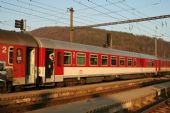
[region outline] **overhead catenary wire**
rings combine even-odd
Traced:
[[[109,10],[106,8],[100,5],[99,5],[96,3],[89,0],[88,1],[94,4],[99,7],[103,7],[102,8],[109,11],[113,13],[113,11]],[[119,6],[120,5],[113,4],[115,6],[124,10],[126,10],[126,9]],[[130,19],[120,14],[116,14],[127,19]],[[110,3],[112,4],[113,3],[108,0],[106,1]],[[96,26],[95,25],[95,27],[96,27]],[[149,27],[149,29],[150,29],[150,28]],[[146,30],[145,29],[145,31],[146,31]]]
[[[79,1],[75,0],[73,0],[74,2],[83,6],[90,9],[95,11],[103,15],[105,15],[111,18],[116,19],[120,19],[115,17],[114,17],[108,14],[104,13],[103,12],[98,10],[94,8],[89,7],[91,6],[86,5],[83,3]],[[114,27],[108,26],[111,28],[112,28]],[[87,16],[86,15],[86,17],[87,17]],[[92,19],[92,18],[91,17],[91,19]],[[96,19],[95,18],[95,20],[96,20]]]
[[[121,3],[119,2],[124,2],[124,0],[120,0],[120,1],[113,2],[112,4],[108,3],[103,5],[103,7],[110,6],[114,4]],[[90,9],[88,8],[80,8],[82,9],[78,9],[78,12]],[[89,8],[92,9],[100,7],[101,6],[94,6],[92,7]]]
[[[94,8],[92,9],[102,14],[107,15],[107,16],[115,19],[120,19],[115,17],[114,17],[108,14],[104,13],[103,12],[98,10]],[[72,0],[77,3],[90,9],[91,9],[91,7],[82,3],[82,2],[76,0]]]
[[[9,2],[1,1],[2,3],[6,4],[20,8],[28,10],[33,11],[37,13],[40,13],[46,15],[55,17],[64,19],[68,19],[66,18],[57,16],[47,13],[33,9],[22,6],[10,3]],[[67,24],[68,23],[60,22],[59,23]]]
[[[136,19],[123,20],[123,21],[112,22],[97,24],[85,26],[79,26],[82,27],[93,27],[106,26],[111,25],[124,24],[128,23],[139,22],[151,20],[161,19],[166,18],[170,18],[170,14],[168,15],[163,15],[151,17],[142,18]]]
[[[0,6],[0,8],[1,8],[14,12],[21,13],[27,15],[36,17],[44,19],[58,23],[59,22],[54,19],[47,18],[42,16],[37,15],[25,12],[16,10],[2,6]]]
[[[129,8],[133,8],[135,12],[136,10],[137,14],[134,15],[139,15],[140,14],[147,17],[149,16],[145,14],[133,7],[124,2],[125,3],[120,3],[123,5]],[[160,24],[162,24],[162,23],[155,21],[147,21],[147,22],[156,24],[156,22]],[[166,20],[165,23],[165,24],[167,28]]]
[[[62,16],[57,16],[57,17],[65,20],[69,20],[69,16],[65,14],[67,14],[68,13],[61,10],[63,9],[60,9],[60,11],[49,8],[42,6],[41,7],[39,3],[39,5],[31,4],[30,3],[19,0],[16,0],[19,2],[26,5],[33,6],[33,7],[42,9],[47,11],[54,12],[49,15],[53,16],[60,15]],[[83,24],[85,23],[75,20],[75,22]],[[40,2],[34,1],[31,0],[31,1],[29,2],[38,3]],[[49,14],[48,12],[47,14]],[[41,5],[42,5],[42,4],[41,3]],[[52,7],[52,6],[51,5],[51,7]],[[58,8],[57,7],[57,9],[58,9]],[[63,18],[63,16],[64,16],[64,17]],[[65,18],[66,17],[68,18]]]
[[[102,8],[108,11],[113,13],[113,11],[110,10],[102,6],[97,4],[97,3],[92,2],[88,0],[90,2],[96,5],[97,6]],[[128,19],[128,18],[120,14],[116,14],[124,18]],[[103,13],[103,14],[109,16],[105,13]],[[118,5],[114,5],[116,4],[113,5],[118,7]],[[86,6],[87,8],[87,5],[83,5]],[[144,31],[147,32],[149,31]],[[94,10],[93,8],[92,10]],[[124,10],[125,10],[125,9],[124,8]],[[114,12],[114,13],[115,13],[116,12]],[[97,27],[98,27],[98,26],[97,25]]]

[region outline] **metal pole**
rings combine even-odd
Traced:
[[[74,29],[73,22],[73,15],[74,9],[72,8],[69,9],[70,13],[70,42],[74,41],[73,40]]]
[[[112,34],[111,33],[107,33],[107,38],[106,45],[108,48],[112,48]]]
[[[157,38],[155,38],[155,55],[157,58]]]

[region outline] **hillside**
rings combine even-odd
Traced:
[[[118,49],[136,52],[145,53],[147,54],[154,55],[154,38],[145,36],[134,35],[129,33],[121,32],[110,31],[112,35],[113,47],[114,49]],[[106,41],[106,35],[109,31],[98,29],[89,28],[85,28],[83,29],[76,29],[74,32],[74,37],[73,42],[85,44],[90,45],[103,46]],[[29,33],[35,36],[41,37],[54,39],[58,40],[69,41],[69,28],[65,27],[43,27],[45,28],[40,28],[32,31]],[[169,57],[170,59],[170,53],[169,48],[170,50],[170,42],[167,42],[161,39],[158,39],[158,56],[161,57]]]

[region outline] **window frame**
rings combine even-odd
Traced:
[[[9,65],[13,65],[14,61],[14,47],[13,46],[9,46],[8,49],[8,63]],[[13,55],[13,62],[11,64],[10,59],[10,54],[11,50],[10,50],[12,47],[13,51],[12,49]]]
[[[128,67],[132,67],[133,66],[133,62],[131,57],[128,57],[127,60],[127,65]],[[131,61],[131,65],[129,65],[129,59]]]
[[[98,54],[90,54],[89,58],[90,64],[90,66],[98,66],[98,56],[99,58]],[[97,57],[96,56],[97,62],[97,64],[95,65],[91,64],[91,55],[96,55]]]
[[[71,56],[70,61],[71,59],[70,64],[65,64],[65,58],[64,59],[64,63],[63,61],[64,66],[68,66],[72,65],[72,57],[73,59],[72,55],[73,53],[69,51],[64,51],[64,57],[65,57],[65,53],[70,53],[70,58]],[[68,55],[67,54],[67,56],[68,56]]]
[[[120,57],[119,60],[119,65],[120,67],[124,67],[125,65],[125,57]],[[121,65],[121,59],[124,59],[124,65]]]
[[[116,56],[112,56],[111,55],[110,62],[111,60],[110,65],[113,66],[117,66],[118,57]],[[112,65],[112,58],[114,57],[115,58],[116,64],[114,65]]]
[[[85,66],[86,64],[86,60],[87,56],[86,53],[78,52],[76,54],[76,65],[79,66]],[[77,60],[78,58],[78,54],[82,54],[80,55],[84,54],[86,56],[82,57],[86,59],[85,60],[84,64],[78,64]]]
[[[153,59],[151,62],[151,67],[155,67],[155,63]]]
[[[137,67],[137,58],[133,58],[133,66],[136,67]]]
[[[108,61],[108,55],[101,55],[101,62],[101,66],[108,66]],[[102,56],[103,57],[107,57],[107,58],[103,58],[106,59],[107,59],[107,64],[103,65],[103,60]]]
[[[19,48],[17,48],[16,53],[16,63],[18,64],[22,64],[23,62],[23,49]],[[19,56],[18,52],[19,49],[21,51],[21,55]],[[19,61],[19,57],[21,58],[20,63]]]
[[[151,63],[149,59],[147,61],[147,67],[151,67]]]

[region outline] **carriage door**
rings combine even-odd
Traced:
[[[45,69],[45,82],[54,82],[54,62],[55,64],[54,60],[55,56],[54,51],[54,49],[46,49],[45,56],[46,56]]]
[[[26,49],[26,80],[25,78],[26,84],[30,84],[35,82],[35,69],[36,71],[35,63],[35,48],[29,47]]]
[[[63,65],[63,60],[64,58],[63,53],[64,55],[63,51],[57,50],[55,52],[56,56],[55,59],[56,63],[55,66],[56,70],[55,68],[55,74],[58,75],[63,75],[63,70],[64,72]]]
[[[25,52],[25,47],[19,46],[15,46],[14,49],[14,56],[13,71],[14,79],[16,80],[14,80],[17,84],[15,85],[24,84],[25,84],[25,57],[26,59],[25,55],[26,56],[25,54],[26,50]]]

